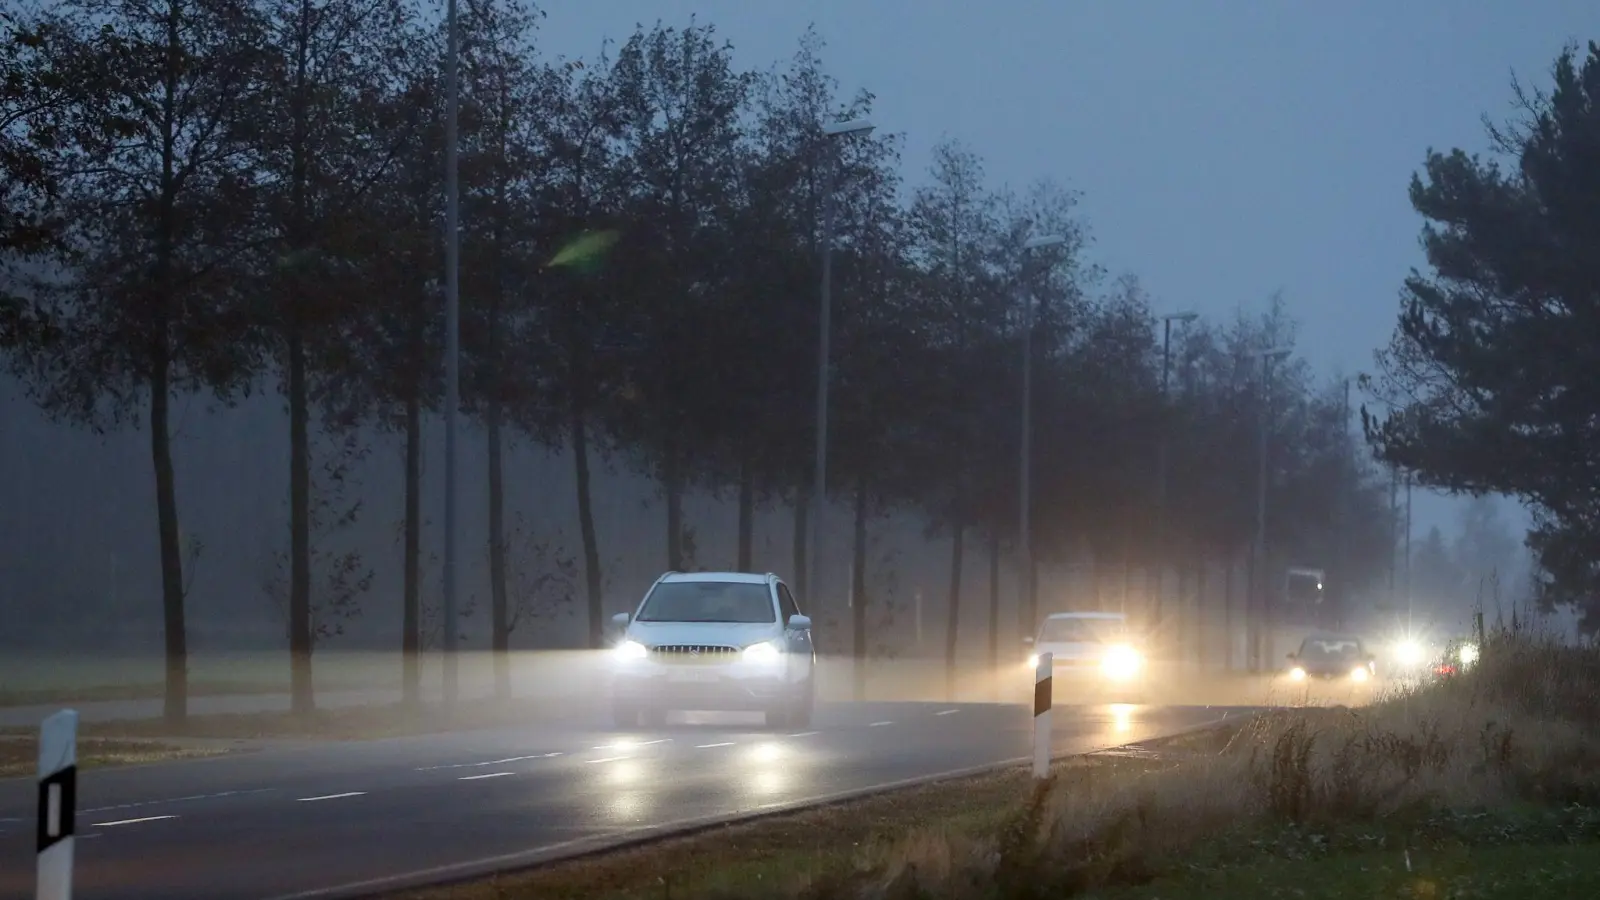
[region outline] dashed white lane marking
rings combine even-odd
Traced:
[[[790,738],[800,738],[814,736],[821,732],[816,731],[809,731],[805,732],[797,733],[789,735]]]
[[[240,790],[188,796],[161,800],[144,801],[79,810],[83,813],[89,813],[121,810],[176,803],[181,803],[235,796],[239,796],[278,791],[274,788],[263,788],[259,789]]]
[[[550,752],[550,753],[527,755],[483,762],[451,764],[422,767],[417,768],[416,771],[428,771],[465,768],[478,768],[511,763],[534,759],[554,758],[563,755],[561,752]]]
[[[613,750],[623,750],[669,742],[672,739],[657,739],[648,741],[620,741],[612,744],[597,746],[590,749],[598,751]]]
[[[891,721],[881,721],[877,722],[874,722],[869,725],[869,727],[880,727],[892,725],[894,723]]]
[[[515,773],[509,772],[496,772],[484,774],[467,776],[463,776],[458,780],[476,780],[500,777],[513,775]]]
[[[175,815],[162,815],[101,822],[91,823],[91,827],[110,827],[135,824],[179,818]]]
[[[720,742],[703,745],[697,745],[696,749],[708,749],[732,746],[736,743],[734,742]]]
[[[622,756],[616,756],[606,757],[588,760],[585,760],[586,763],[593,764],[627,760],[633,758],[629,756],[624,755]]]
[[[311,802],[363,796],[367,792],[345,792],[341,793],[309,797],[297,798],[297,802]]]
[[[936,713],[937,716],[947,716],[956,714],[961,711],[958,709],[952,709],[943,711]]]

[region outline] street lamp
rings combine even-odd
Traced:
[[[446,218],[445,278],[446,322],[445,456],[444,469],[444,541],[442,614],[443,620],[442,650],[443,702],[447,707],[456,701],[458,689],[456,623],[457,559],[457,434],[459,407],[459,188],[458,180],[459,50],[458,0],[449,0],[447,10]]]
[[[1182,311],[1162,315],[1163,333],[1161,397],[1162,402],[1158,448],[1157,509],[1157,539],[1156,548],[1157,572],[1154,605],[1156,614],[1153,618],[1160,620],[1164,598],[1165,576],[1168,562],[1167,551],[1167,519],[1169,416],[1170,345],[1173,322],[1190,323],[1198,319],[1198,312]],[[1181,622],[1182,609],[1180,604],[1179,613]]]
[[[1024,309],[1024,320],[1022,332],[1022,368],[1023,372],[1020,437],[1019,548],[1019,585],[1024,633],[1030,635],[1037,622],[1035,576],[1031,543],[1031,461],[1032,439],[1031,409],[1032,401],[1031,367],[1032,349],[1031,339],[1034,326],[1034,299],[1028,284],[1027,274],[1028,253],[1032,251],[1065,244],[1065,235],[1047,234],[1028,239],[1023,243],[1022,278],[1022,297]]]
[[[820,297],[816,421],[815,434],[816,440],[807,554],[806,588],[801,592],[815,598],[820,592],[819,577],[821,522],[826,502],[826,465],[830,368],[831,299],[831,258],[833,235],[835,160],[830,145],[827,163],[824,167],[823,200],[823,228]],[[866,119],[854,119],[822,125],[822,133],[831,143],[832,139],[868,135],[876,127]]]
[[[1270,401],[1271,363],[1288,356],[1292,351],[1288,348],[1271,348],[1257,353],[1261,361],[1261,398],[1258,408],[1258,465],[1257,500],[1252,593],[1255,597],[1256,615],[1250,617],[1249,660],[1251,672],[1260,672],[1263,661],[1263,638],[1270,624],[1270,605],[1266,591],[1265,568],[1266,563],[1265,534],[1267,475],[1268,411]]]

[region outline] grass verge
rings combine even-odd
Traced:
[[[152,741],[93,738],[80,738],[78,745],[78,765],[80,769],[133,765],[208,757],[230,752],[227,748],[185,746]],[[36,738],[18,736],[0,739],[0,778],[36,776],[38,768],[38,747]]]
[[[549,701],[464,701],[449,712],[430,704],[415,708],[399,704],[370,705],[316,710],[306,716],[284,711],[230,714],[190,715],[183,724],[174,726],[161,719],[138,719],[81,723],[80,735],[105,739],[142,740],[162,739],[257,740],[368,740],[480,728],[517,725],[546,718],[557,711]],[[24,735],[33,729],[0,729],[0,734]]]
[[[1153,758],[1100,756],[1063,761],[1048,784],[1035,787],[1018,771],[935,785],[706,832],[467,884],[393,894],[396,900],[535,900],[576,898],[708,900],[747,897],[1029,900],[1068,897],[1150,900],[1195,897],[1498,897],[1595,896],[1600,879],[1600,650],[1547,644],[1503,635],[1484,648],[1481,663],[1462,677],[1357,709],[1315,708],[1274,711],[1229,730],[1197,734],[1159,747]]]

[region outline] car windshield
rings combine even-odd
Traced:
[[[765,583],[706,581],[668,582],[658,584],[650,594],[636,620],[643,622],[742,623],[761,624],[776,622],[776,615],[769,588]]]
[[[1117,619],[1052,618],[1044,621],[1038,639],[1039,643],[1096,643],[1105,640],[1121,631],[1122,623]]]
[[[1353,660],[1363,655],[1361,642],[1354,638],[1334,637],[1336,638],[1308,638],[1303,641],[1299,653],[1299,658],[1314,662],[1321,661],[1332,662]]]

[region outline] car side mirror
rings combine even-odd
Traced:
[[[1035,639],[1031,636],[1024,636],[1022,639],[1022,643],[1029,645],[1033,645]]]
[[[624,612],[614,615],[611,620],[614,625],[625,627],[630,623],[631,617],[629,613]]]
[[[810,618],[803,615],[798,614],[790,616],[787,624],[788,630],[799,631],[809,631],[812,627],[812,623]]]

